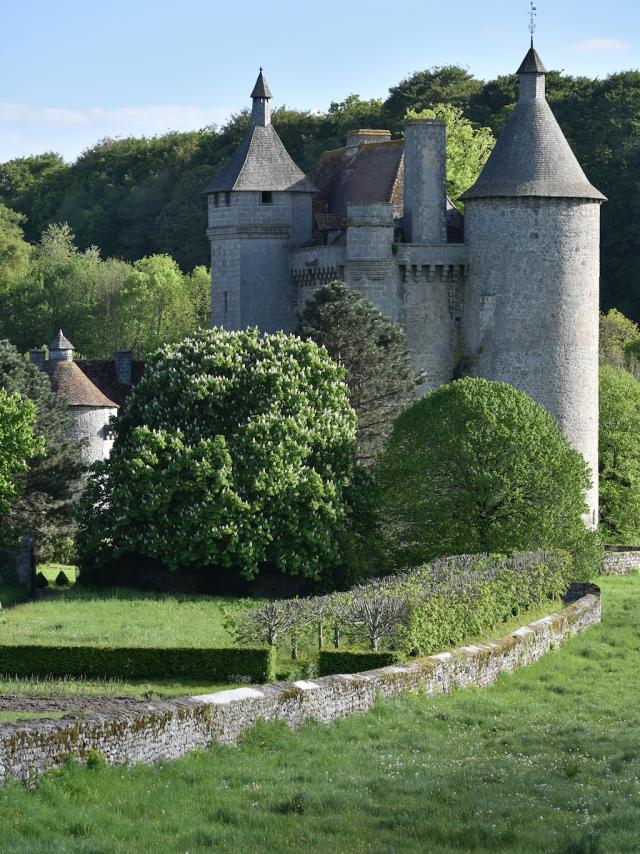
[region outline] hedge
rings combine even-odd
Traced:
[[[334,649],[332,650],[321,650],[318,655],[318,676],[356,673],[369,670],[378,669],[405,660],[400,652],[360,652],[349,650]]]
[[[0,674],[7,676],[30,677],[74,677],[97,678],[146,679],[171,678],[218,682],[248,681],[258,683],[273,681],[275,677],[275,649],[267,647],[219,648],[173,648],[6,645],[0,647]]]

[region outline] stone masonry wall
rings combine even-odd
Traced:
[[[608,575],[626,575],[635,571],[640,570],[640,547],[607,547],[604,559],[603,574]]]
[[[215,741],[232,745],[248,729],[259,721],[283,721],[295,729],[308,717],[327,724],[341,717],[367,711],[379,695],[386,699],[408,692],[422,692],[428,695],[447,693],[456,687],[491,685],[501,672],[509,672],[534,661],[572,636],[600,621],[600,598],[598,593],[589,593],[560,612],[536,621],[495,642],[471,645],[403,665],[396,665],[362,673],[323,677],[314,680],[256,686],[163,702],[140,702],[116,715],[112,711],[94,715],[89,719],[65,719],[0,725],[0,784],[9,779],[27,780],[61,764],[69,754],[84,758],[91,749],[100,751],[110,764],[145,763],[178,758],[195,748],[203,748]]]

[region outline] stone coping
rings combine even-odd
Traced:
[[[89,716],[22,722],[0,725],[0,784],[10,779],[26,781],[62,764],[70,754],[84,761],[91,750],[100,752],[110,764],[145,763],[176,759],[195,749],[202,749],[214,742],[233,744],[258,721],[283,721],[295,729],[310,717],[327,724],[341,717],[367,711],[380,695],[385,700],[406,693],[445,694],[458,687],[491,685],[502,672],[509,672],[535,661],[573,636],[600,622],[600,592],[590,585],[589,592],[560,611],[523,626],[507,636],[491,642],[471,644],[414,661],[360,673],[327,676],[309,680],[257,685],[165,701],[133,701],[117,711],[106,701],[104,709],[92,709]]]

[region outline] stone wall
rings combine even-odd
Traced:
[[[408,692],[422,692],[428,695],[447,693],[457,687],[491,685],[499,674],[533,662],[568,638],[600,621],[600,596],[593,591],[560,612],[536,621],[495,642],[466,646],[403,665],[397,665],[357,674],[330,676],[307,681],[255,686],[162,702],[138,702],[114,715],[113,710],[95,714],[89,719],[65,719],[0,725],[0,783],[10,779],[27,780],[61,764],[69,754],[84,758],[90,750],[98,750],[111,764],[144,763],[177,758],[196,748],[202,748],[215,741],[232,745],[248,729],[259,721],[283,721],[295,728],[309,717],[327,724],[341,717],[367,711],[379,695],[386,699]]]
[[[640,546],[636,547],[607,547],[604,559],[603,570],[603,574],[608,575],[626,575],[635,571],[640,570]]]
[[[109,430],[109,420],[117,416],[118,410],[114,408],[86,406],[71,406],[67,409],[70,419],[69,437],[78,440],[82,443],[81,454],[82,462],[86,465],[90,465],[97,461],[103,461],[109,457],[113,444],[113,439]]]

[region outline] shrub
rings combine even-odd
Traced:
[[[600,426],[599,449],[600,475],[600,520],[603,535],[609,543],[634,544],[640,541],[640,383],[624,370],[611,367],[602,367],[600,373]]]
[[[48,587],[48,581],[46,577],[42,572],[37,572],[35,580],[35,587],[38,589],[44,589]]]
[[[589,470],[581,455],[570,446],[554,417],[523,393],[506,384],[468,377],[440,388],[413,404],[398,417],[388,445],[376,468],[378,498],[388,550],[397,566],[414,566],[441,555],[480,552],[503,552],[556,548],[577,549],[587,535],[582,519],[586,512],[585,493],[590,484]]]
[[[350,650],[322,650],[318,657],[318,676],[324,676],[338,674],[356,673],[380,668],[397,663],[402,660],[402,656],[396,652],[358,652]]]
[[[55,581],[56,585],[61,586],[67,586],[71,583],[66,573],[62,569],[57,575]]]
[[[249,579],[268,563],[283,572],[315,578],[340,559],[340,543],[349,510],[344,494],[351,476],[356,417],[348,402],[344,373],[319,346],[282,333],[261,336],[256,329],[234,333],[215,328],[175,345],[167,345],[148,361],[143,379],[134,389],[115,427],[115,441],[110,459],[95,467],[95,478],[83,497],[78,543],[81,566],[98,573],[112,559],[127,553],[158,559],[172,569],[220,565],[236,568]]]
[[[148,679],[174,678],[228,682],[231,676],[243,675],[248,681],[257,683],[273,681],[275,670],[275,656],[272,648],[170,648],[6,645],[0,647],[0,674],[21,677],[62,677]]]

